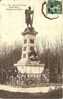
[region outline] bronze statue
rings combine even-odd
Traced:
[[[30,26],[32,28],[33,21],[33,17],[34,11],[30,9],[32,8],[29,6],[28,9],[25,10],[25,21],[27,25],[28,28]]]

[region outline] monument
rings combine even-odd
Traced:
[[[25,10],[25,21],[27,26],[22,34],[23,38],[23,42],[22,53],[21,59],[17,62],[18,63],[13,65],[16,66],[18,70],[18,72],[24,75],[25,74],[27,74],[27,77],[40,77],[42,72],[43,72],[44,68],[44,64],[40,64],[40,61],[37,54],[36,49],[36,35],[38,34],[35,30],[33,26],[33,16],[34,12],[35,11],[31,10],[31,7],[27,7],[29,8]]]

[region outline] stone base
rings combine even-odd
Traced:
[[[35,74],[39,74],[43,72],[44,68],[44,64],[31,64],[21,65],[15,64],[15,65],[20,73]]]

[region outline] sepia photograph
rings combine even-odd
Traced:
[[[0,99],[63,99],[63,93],[62,95],[63,87],[63,0],[0,0]]]

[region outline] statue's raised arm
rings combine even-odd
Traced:
[[[27,25],[27,27],[31,27],[32,29],[33,20],[33,16],[34,12],[35,11],[31,10],[31,7],[27,7],[29,8],[25,10],[25,22]]]

